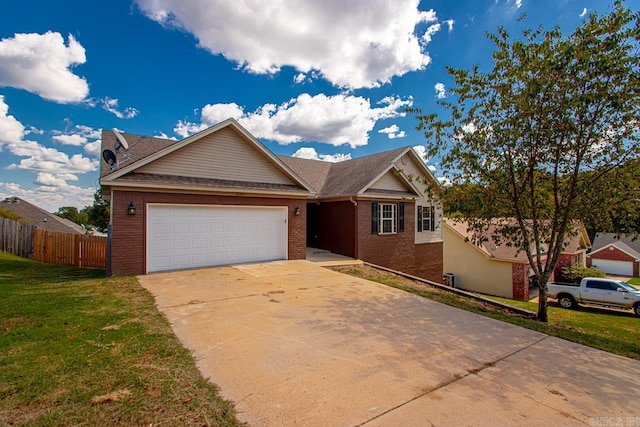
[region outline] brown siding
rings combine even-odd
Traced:
[[[288,259],[305,259],[306,255],[305,237],[306,233],[306,204],[304,200],[249,197],[159,193],[149,192],[123,191],[114,191],[111,203],[112,221],[112,236],[111,263],[113,275],[132,275],[145,274],[146,270],[145,260],[146,254],[146,203],[186,204],[268,206],[285,206],[289,208],[288,234]],[[136,213],[133,217],[127,214],[127,206],[132,202],[136,207]],[[296,217],[294,213],[295,207],[300,207],[300,215]]]
[[[358,228],[357,257],[362,260],[400,271],[440,283],[442,282],[443,266],[443,242],[420,244],[416,245],[414,239],[415,222],[414,203],[405,202],[405,214],[404,231],[395,234],[385,235],[371,234],[371,219],[372,201],[358,201]]]
[[[321,249],[325,249],[335,253],[351,257],[356,257],[355,238],[355,207],[350,201],[343,201],[341,202],[332,202],[317,204],[310,204],[308,209],[313,211],[313,222],[309,228],[309,245]]]

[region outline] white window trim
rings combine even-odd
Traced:
[[[430,232],[435,232],[437,227],[436,221],[437,217],[437,210],[435,205],[431,204],[424,204],[417,207],[416,217],[421,223],[421,228],[416,227],[416,230],[420,229],[419,233]],[[425,228],[425,222],[428,225]],[[433,230],[431,225],[433,224]]]
[[[378,234],[382,234],[386,235],[391,234],[397,234],[398,220],[398,208],[397,204],[387,203],[380,203],[378,209],[379,209],[378,216],[379,225],[378,228]],[[386,206],[391,206],[391,218],[384,218],[383,215],[385,205]],[[385,232],[384,223],[391,221],[391,231]]]

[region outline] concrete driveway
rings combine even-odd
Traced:
[[[155,296],[158,307],[168,317],[178,338],[193,351],[202,375],[221,387],[222,396],[235,402],[240,419],[253,426],[304,425],[366,426],[480,425],[607,425],[640,426],[640,361],[628,359],[459,310],[394,289],[327,270],[307,261],[285,261],[269,263],[155,274],[139,277],[140,283]]]

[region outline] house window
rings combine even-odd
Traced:
[[[397,232],[397,204],[384,204],[380,203],[379,206],[379,219],[380,223],[379,228],[379,234],[393,234]]]
[[[429,231],[435,231],[435,206],[418,206],[417,224],[417,228],[418,232]]]
[[[394,234],[404,231],[404,204],[403,202],[395,204],[372,202],[372,234]]]

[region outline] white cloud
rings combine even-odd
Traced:
[[[64,145],[81,146],[85,145],[88,141],[87,138],[77,134],[64,134],[60,135],[54,135],[52,138],[57,141]]]
[[[306,74],[304,73],[298,73],[294,78],[294,83],[299,84],[303,82],[304,82],[305,78],[306,78]]]
[[[583,10],[579,15],[579,17],[584,17],[587,13],[587,8],[583,8]]]
[[[0,95],[0,150],[3,144],[20,142],[25,135],[25,127],[13,116],[8,114],[9,106],[5,103],[3,95]]]
[[[477,128],[475,124],[471,122],[466,124],[462,127],[463,132],[468,133],[475,133],[477,130]]]
[[[424,162],[428,161],[427,160],[426,155],[426,147],[423,145],[412,146],[413,149]]]
[[[61,206],[72,206],[83,207],[91,202],[95,188],[81,188],[67,183],[67,181],[78,181],[77,174],[97,171],[99,163],[97,159],[90,159],[79,154],[69,155],[31,140],[25,140],[24,126],[14,117],[8,114],[9,108],[0,95],[0,148],[5,149],[12,155],[23,158],[17,163],[13,163],[5,168],[9,170],[24,170],[36,173],[34,181],[36,187],[32,189],[27,189],[16,183],[0,183],[0,198],[15,196],[22,197],[46,209],[54,210]],[[58,131],[54,131],[54,137],[62,137],[63,141],[75,143],[83,138],[99,136],[99,131],[86,126],[74,126],[74,131],[63,134]]]
[[[448,30],[449,32],[453,31],[453,29],[455,21],[452,19],[448,19],[450,20],[446,20],[442,22],[448,26]]]
[[[387,134],[388,138],[391,139],[402,138],[406,136],[406,135],[405,131],[400,131],[398,126],[394,124],[386,128],[384,128],[378,131],[378,133]]]
[[[117,108],[119,108],[119,103],[118,99],[106,97],[99,101],[103,109],[113,114],[117,117],[121,119],[129,119],[133,118],[137,116],[140,111],[135,108],[131,107],[127,107],[121,111]]]
[[[82,147],[87,154],[97,156],[100,154],[101,130],[92,128],[84,125],[74,125],[71,129],[64,132],[58,131],[53,131],[52,139],[62,144],[67,145]]]
[[[318,154],[314,148],[310,147],[302,147],[292,154],[292,157],[323,161],[335,163],[351,159],[351,154],[343,154],[339,153],[331,155],[322,154]]]
[[[435,165],[431,164],[428,164],[429,160],[426,155],[426,147],[423,145],[412,146],[413,149],[418,155],[426,165],[431,172],[436,172],[437,169]]]
[[[27,34],[17,34],[12,38],[5,38],[0,41],[0,86],[7,86],[26,90],[39,95],[45,99],[61,103],[69,103],[80,102],[86,98],[89,92],[89,88],[85,79],[74,74],[70,70],[74,65],[86,63],[85,48],[69,34],[67,46],[60,33],[50,31],[44,34],[31,33]]]
[[[370,132],[378,120],[404,116],[404,108],[413,105],[413,100],[390,97],[386,97],[378,102],[381,107],[372,107],[369,100],[365,98],[342,94],[333,96],[302,94],[280,105],[265,104],[253,112],[246,112],[236,104],[207,104],[202,110],[200,123],[179,121],[174,129],[175,133],[183,137],[196,133],[230,117],[236,119],[256,137],[275,141],[281,144],[287,144],[308,141],[327,143],[336,146],[347,144],[353,148],[367,144]]]
[[[434,87],[436,93],[436,97],[439,99],[444,99],[446,96],[446,89],[444,84],[440,82],[439,82],[435,84]]]
[[[80,209],[85,206],[92,204],[95,188],[90,187],[86,188],[70,185],[66,183],[58,185],[48,185],[44,184],[34,188],[26,188],[19,184],[0,182],[0,199],[15,196],[22,198],[50,212],[55,212],[59,207],[66,206],[74,206]],[[51,184],[55,181],[50,180],[46,177],[42,177],[42,182]]]
[[[158,138],[159,138],[171,140],[177,141],[178,140],[175,136],[169,137],[166,133],[162,132],[161,132],[153,137]]]
[[[428,43],[432,41],[432,36],[436,34],[440,29],[442,24],[436,23],[429,26],[422,37],[425,43]]]
[[[436,12],[419,10],[419,0],[375,0],[371,2],[354,2],[303,0],[292,2],[285,0],[231,2],[224,0],[135,0],[143,13],[163,26],[177,28],[191,33],[197,38],[199,46],[215,54],[221,54],[248,72],[259,74],[275,74],[284,66],[291,66],[303,75],[316,70],[333,85],[348,88],[377,87],[411,71],[423,70],[431,61],[426,49],[427,37],[419,37],[414,33],[420,24],[437,22]]]
[[[101,142],[101,140],[95,140],[97,141],[90,142],[85,144],[83,148],[85,153],[89,155],[98,156],[100,156]]]
[[[443,177],[438,177],[436,178],[441,185],[445,187],[449,187],[452,186],[452,181],[447,177],[441,176]]]

